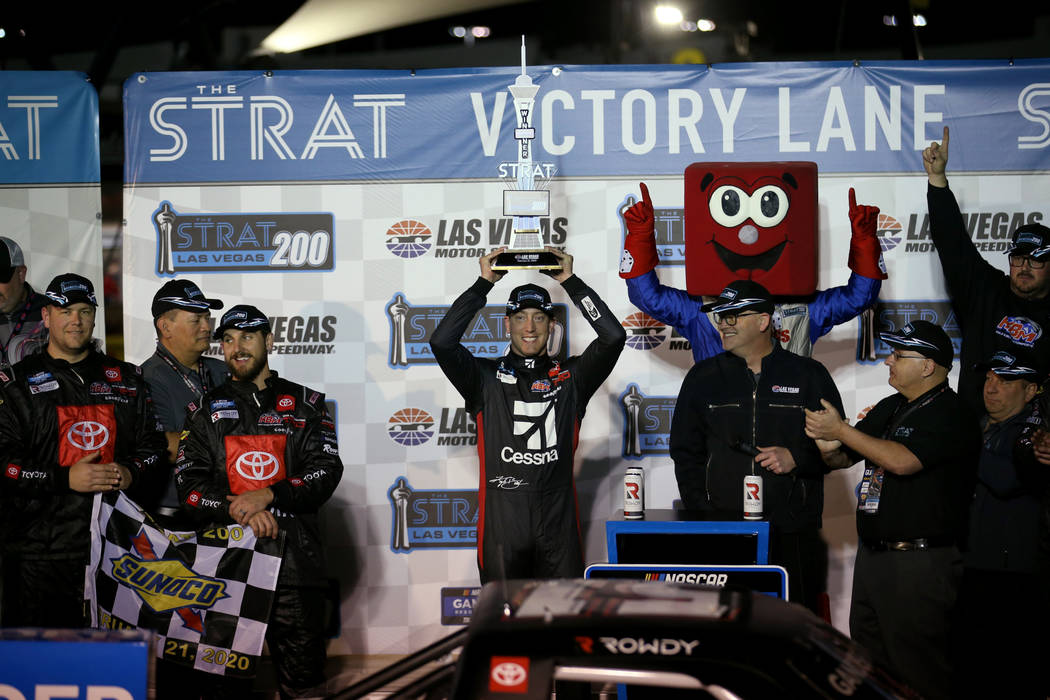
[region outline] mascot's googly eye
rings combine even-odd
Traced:
[[[723,185],[714,191],[709,200],[710,214],[715,221],[724,227],[735,227],[742,223],[749,218],[749,195],[738,187],[730,185]]]
[[[772,185],[767,185],[756,190],[750,197],[750,215],[755,224],[764,228],[772,227],[780,223],[787,215],[790,203],[787,194],[782,188]]]

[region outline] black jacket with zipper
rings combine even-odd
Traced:
[[[167,444],[163,433],[158,431],[147,386],[137,366],[111,358],[93,349],[82,361],[72,363],[51,357],[46,350],[29,356],[15,365],[13,373],[0,369],[0,463],[5,471],[0,478],[0,493],[3,497],[2,550],[29,557],[87,556],[90,547],[89,528],[94,493],[78,493],[69,488],[69,467],[94,450],[100,451],[99,462],[114,462],[129,468],[134,482],[127,492],[133,499],[146,471],[163,468],[161,457]]]
[[[757,381],[743,358],[725,352],[696,364],[683,381],[672,421],[670,450],[684,507],[690,510],[711,510],[743,513],[744,476],[754,474],[762,476],[764,517],[784,532],[820,529],[823,503],[823,478],[827,471],[815,442],[804,435],[805,409],[821,410],[820,398],[826,399],[842,413],[841,398],[826,368],[811,358],[801,357],[774,345],[772,352],[762,359],[762,369]],[[775,475],[756,464],[745,446],[788,448],[797,466],[788,474]]]

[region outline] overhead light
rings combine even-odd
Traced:
[[[699,31],[706,32],[714,31],[716,28],[715,22],[709,19],[703,18],[702,19],[698,19],[696,24]]]
[[[463,38],[466,34],[466,28],[462,26],[454,26],[449,29],[449,33],[454,37],[459,38]]]
[[[917,27],[923,27],[927,26],[927,21],[924,15],[917,13],[913,15],[913,25]]]
[[[425,3],[395,2],[388,0],[306,0],[286,21],[265,39],[257,53],[290,53],[329,43],[447,16],[467,13],[498,6],[520,3],[525,0],[429,0]]]
[[[884,25],[889,26],[897,26],[897,17],[890,15],[883,15],[883,21]]]
[[[485,38],[490,36],[491,32],[490,28],[486,26],[472,26],[471,29],[471,34],[476,38]]]
[[[687,21],[683,21],[680,25],[680,30],[687,32],[693,32],[697,31],[698,27],[696,22]]]
[[[0,39],[4,38],[6,35],[6,31],[2,28],[0,28]]]
[[[668,5],[656,5],[654,12],[657,23],[664,25],[680,25],[683,20],[683,15],[680,9],[676,7]]]

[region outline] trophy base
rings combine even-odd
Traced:
[[[562,266],[558,258],[548,250],[509,250],[499,254],[491,264],[491,269],[498,271],[520,270],[524,269],[547,270],[561,270]]]

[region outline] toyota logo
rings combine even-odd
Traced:
[[[78,421],[71,426],[66,436],[69,443],[79,449],[86,451],[93,451],[99,449],[108,443],[109,435],[109,429],[103,424],[93,421]]]
[[[238,473],[246,479],[255,480],[262,480],[272,477],[277,473],[280,466],[276,457],[268,452],[254,451],[242,454],[237,460],[235,466]]]
[[[492,668],[491,675],[491,679],[497,684],[503,686],[516,686],[522,684],[526,679],[526,671],[520,664],[512,662],[503,662]]]

